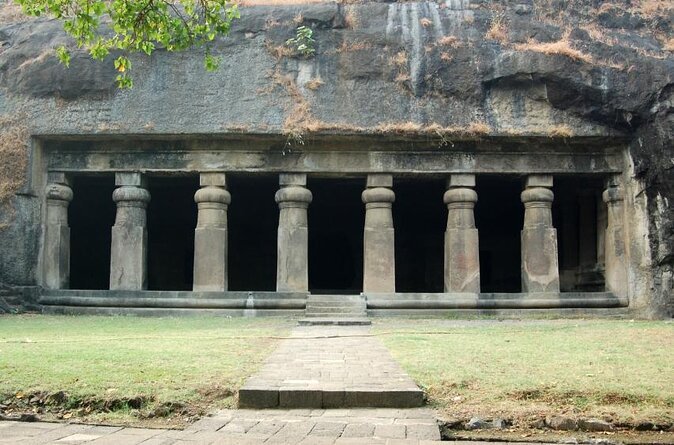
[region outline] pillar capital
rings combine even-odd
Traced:
[[[194,200],[202,209],[202,205],[211,204],[219,204],[226,207],[231,203],[231,194],[223,187],[211,185],[206,186],[201,188],[195,193]]]
[[[112,197],[113,201],[117,203],[118,207],[123,206],[136,207],[145,208],[150,201],[150,194],[148,190],[135,186],[121,186],[114,190]]]
[[[288,186],[283,186],[275,193],[275,200],[280,208],[287,208],[294,207],[306,209],[312,201],[313,197],[311,192],[305,187],[297,185],[286,185]]]
[[[391,189],[382,187],[375,187],[373,188],[368,188],[362,192],[361,198],[363,203],[367,205],[374,204],[383,204],[387,207],[391,207],[393,202],[395,202],[395,193]],[[373,208],[371,205],[369,208]]]
[[[552,190],[542,187],[537,186],[533,187],[529,187],[521,192],[521,200],[525,207],[536,207],[534,206],[550,207],[554,199],[554,194]]]
[[[47,200],[52,201],[62,201],[66,205],[73,200],[73,192],[70,186],[63,183],[48,183],[45,189],[45,192]]]
[[[473,208],[478,199],[477,194],[473,189],[465,187],[457,187],[455,188],[451,188],[444,193],[443,198],[443,202],[450,208]]]

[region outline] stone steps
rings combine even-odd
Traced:
[[[314,317],[302,319],[298,321],[298,326],[362,326],[371,325],[371,321],[367,318],[361,317],[352,317],[354,318],[342,317],[338,318],[334,317],[324,317],[316,316]]]
[[[327,319],[316,318],[310,321],[325,324],[320,326],[297,327],[290,338],[283,340],[258,373],[248,379],[239,391],[239,407],[260,409],[273,408],[314,408],[318,409],[363,407],[382,408],[409,408],[423,406],[424,394],[392,358],[387,349],[371,334],[367,326],[340,326],[339,322],[370,322],[366,318],[354,319],[332,317]]]
[[[363,297],[359,295],[310,295],[307,300],[305,314],[305,318],[298,323],[302,326],[309,326],[313,325],[320,326],[332,325],[336,326],[355,325],[367,325],[371,324],[367,317],[367,310],[365,301]]]

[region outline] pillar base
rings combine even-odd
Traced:
[[[552,228],[525,228],[521,233],[522,259],[522,291],[531,293],[542,292],[559,292],[560,288],[557,245],[557,238],[556,229]]]
[[[445,280],[444,284],[445,292],[470,293],[480,293],[480,273],[478,229],[450,229],[445,232]]]
[[[195,256],[193,290],[206,292],[209,291],[217,292],[226,291],[228,287],[227,276],[227,261],[226,257],[227,241],[227,229],[213,227],[195,228],[195,252],[199,253]]]
[[[147,229],[143,226],[113,226],[112,231],[112,238],[110,284],[110,290],[142,290],[147,288],[147,272],[146,267],[147,261]]]

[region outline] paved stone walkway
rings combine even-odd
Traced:
[[[227,444],[248,445],[258,444],[281,445],[341,445],[357,444],[368,445],[420,445],[438,443],[440,439],[439,430],[432,411],[424,408],[410,409],[380,409],[292,410],[225,410],[200,420],[183,431],[173,430],[126,428],[38,422],[34,423],[0,422],[0,444],[35,445],[102,444],[119,445],[198,445],[223,445]]]
[[[239,392],[240,407],[253,408],[331,408],[354,407],[417,407],[423,405],[423,393],[411,379],[393,359],[388,351],[378,339],[368,336],[370,328],[366,326],[301,326],[294,329],[291,339],[283,340],[275,352],[270,356],[260,372],[250,378]]]

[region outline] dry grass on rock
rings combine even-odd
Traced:
[[[515,45],[515,49],[519,51],[530,51],[542,53],[548,55],[561,55],[577,61],[588,63],[592,63],[593,60],[591,56],[580,51],[572,47],[570,40],[564,38],[558,41],[546,43],[541,43],[531,40],[527,43]]]
[[[0,228],[4,227],[13,215],[11,201],[14,195],[20,190],[24,183],[26,170],[28,161],[28,152],[29,134],[27,128],[23,125],[22,120],[18,117],[9,118],[5,116],[0,118],[0,158],[3,162],[0,162],[0,216]]]

